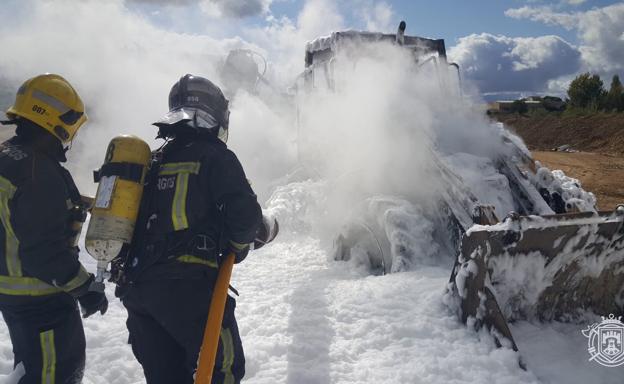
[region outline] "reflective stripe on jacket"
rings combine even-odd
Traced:
[[[160,278],[177,278],[196,273],[198,267],[216,269],[219,254],[226,240],[244,244],[252,243],[262,219],[262,213],[256,197],[235,154],[217,139],[202,138],[192,141],[176,140],[166,145],[160,153],[161,159],[153,164],[146,185],[130,258],[130,275],[140,279],[156,275]],[[175,267],[182,264],[187,267]]]
[[[6,300],[6,296],[40,296],[73,291],[89,280],[90,276],[78,260],[78,250],[70,244],[72,209],[80,195],[69,173],[54,159],[45,153],[36,150],[17,136],[0,145],[0,300]]]

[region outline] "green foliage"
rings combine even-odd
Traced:
[[[598,75],[592,75],[589,73],[585,73],[576,77],[571,83],[568,90],[569,103],[572,108],[578,108],[587,109],[591,111],[596,111],[602,108],[607,94],[603,88],[603,83]]]
[[[550,112],[564,111],[566,104],[562,99],[558,97],[548,96],[544,96],[542,99],[542,104],[544,109]]]
[[[568,107],[563,111],[562,116],[572,118],[589,115],[589,111],[586,109],[575,107]],[[594,113],[596,112],[591,112]]]
[[[624,109],[624,88],[621,83],[618,75],[614,75],[612,80],[610,89],[606,95],[605,102],[605,109],[608,111],[615,111],[622,112]]]
[[[544,108],[537,108],[535,109],[530,109],[527,114],[528,116],[535,117],[560,116],[561,116],[562,112],[563,111],[557,110],[548,110]]]

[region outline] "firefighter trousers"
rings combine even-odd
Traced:
[[[212,279],[175,279],[133,283],[121,300],[128,311],[127,327],[129,332],[129,339],[134,355],[142,366],[148,384],[192,384],[202,341],[214,284]],[[220,383],[231,384],[239,383],[244,375],[245,360],[237,325],[234,315],[235,301],[229,296],[226,305],[212,382],[214,384]]]
[[[78,384],[82,382],[85,365],[85,338],[82,322],[76,301],[70,296],[64,293],[55,295],[29,298],[22,303],[0,303],[0,310],[7,325],[12,343],[14,355],[14,365],[23,364],[26,374],[19,380],[19,384]]]

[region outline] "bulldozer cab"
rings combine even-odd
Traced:
[[[460,79],[459,66],[455,63],[448,63],[445,44],[444,40],[405,35],[406,22],[401,22],[396,34],[391,34],[357,31],[344,31],[334,32],[328,36],[318,38],[308,43],[306,47],[305,58],[305,70],[301,77],[306,90],[322,89],[335,90],[340,79],[336,69],[336,62],[339,56],[346,57],[351,64],[355,66],[361,58],[384,59],[378,49],[378,44],[388,43],[400,46],[409,52],[417,68],[433,68],[442,82],[450,74],[456,77],[456,81],[459,86]]]
[[[349,81],[353,79],[353,74],[372,62],[378,69],[380,63],[386,71],[406,71],[410,74],[425,74],[438,82],[439,87],[445,94],[462,95],[459,65],[448,62],[446,48],[444,39],[436,39],[405,35],[406,23],[401,22],[396,33],[385,33],[349,30],[333,32],[326,36],[319,37],[307,43],[305,49],[305,69],[297,78],[293,89],[297,106],[297,151],[300,165],[318,174],[316,160],[322,157],[322,138],[317,137],[313,129],[305,129],[301,121],[307,121],[310,115],[316,115],[314,108],[308,107],[329,94],[338,94],[350,86]],[[388,65],[388,57],[397,55],[397,46],[399,52],[407,54],[407,61],[402,55],[400,65]],[[354,171],[345,169],[344,172]]]
[[[624,206],[609,212],[597,212],[595,197],[582,189],[578,181],[567,177],[562,172],[549,170],[533,160],[528,149],[503,127],[499,125],[500,137],[509,150],[491,161],[501,182],[509,188],[514,212],[499,212],[502,222],[495,213],[497,201],[480,201],[466,185],[461,176],[454,173],[436,153],[432,154],[434,172],[445,186],[436,209],[439,222],[436,241],[455,251],[456,258],[447,289],[448,303],[461,320],[477,329],[484,327],[490,330],[499,346],[517,347],[507,323],[519,319],[542,321],[583,321],[585,316],[624,315]],[[348,31],[336,32],[307,43],[305,57],[305,70],[298,80],[297,89],[304,89],[305,93],[323,91],[334,92],[340,90],[339,59],[355,66],[363,58],[375,58],[380,55],[377,43],[397,44],[410,52],[416,69],[432,69],[446,90],[452,73],[461,89],[458,65],[447,62],[444,40],[404,35],[406,25],[402,22],[396,34]],[[384,228],[366,223],[362,220],[354,223],[336,238],[334,259],[347,260],[360,256],[373,274],[383,274],[401,270],[388,255],[391,247]],[[303,153],[300,148],[300,158],[320,156],[318,152]]]

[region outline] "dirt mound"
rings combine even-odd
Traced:
[[[497,120],[502,122],[520,135],[531,150],[550,150],[565,145],[569,145],[574,149],[589,152],[607,153],[624,156],[624,113],[614,114],[597,113],[593,115],[581,116],[570,116],[555,114],[551,114],[543,116],[529,116],[514,114],[496,116]]]
[[[579,152],[575,153],[546,151],[548,152],[534,151],[533,154],[534,159],[539,161],[544,165],[552,169],[558,169],[563,171],[569,176],[580,180],[584,189],[592,192],[596,195],[598,202],[598,208],[602,210],[612,210],[619,204],[624,204],[624,185],[622,181],[624,178],[624,157],[605,154]]]

